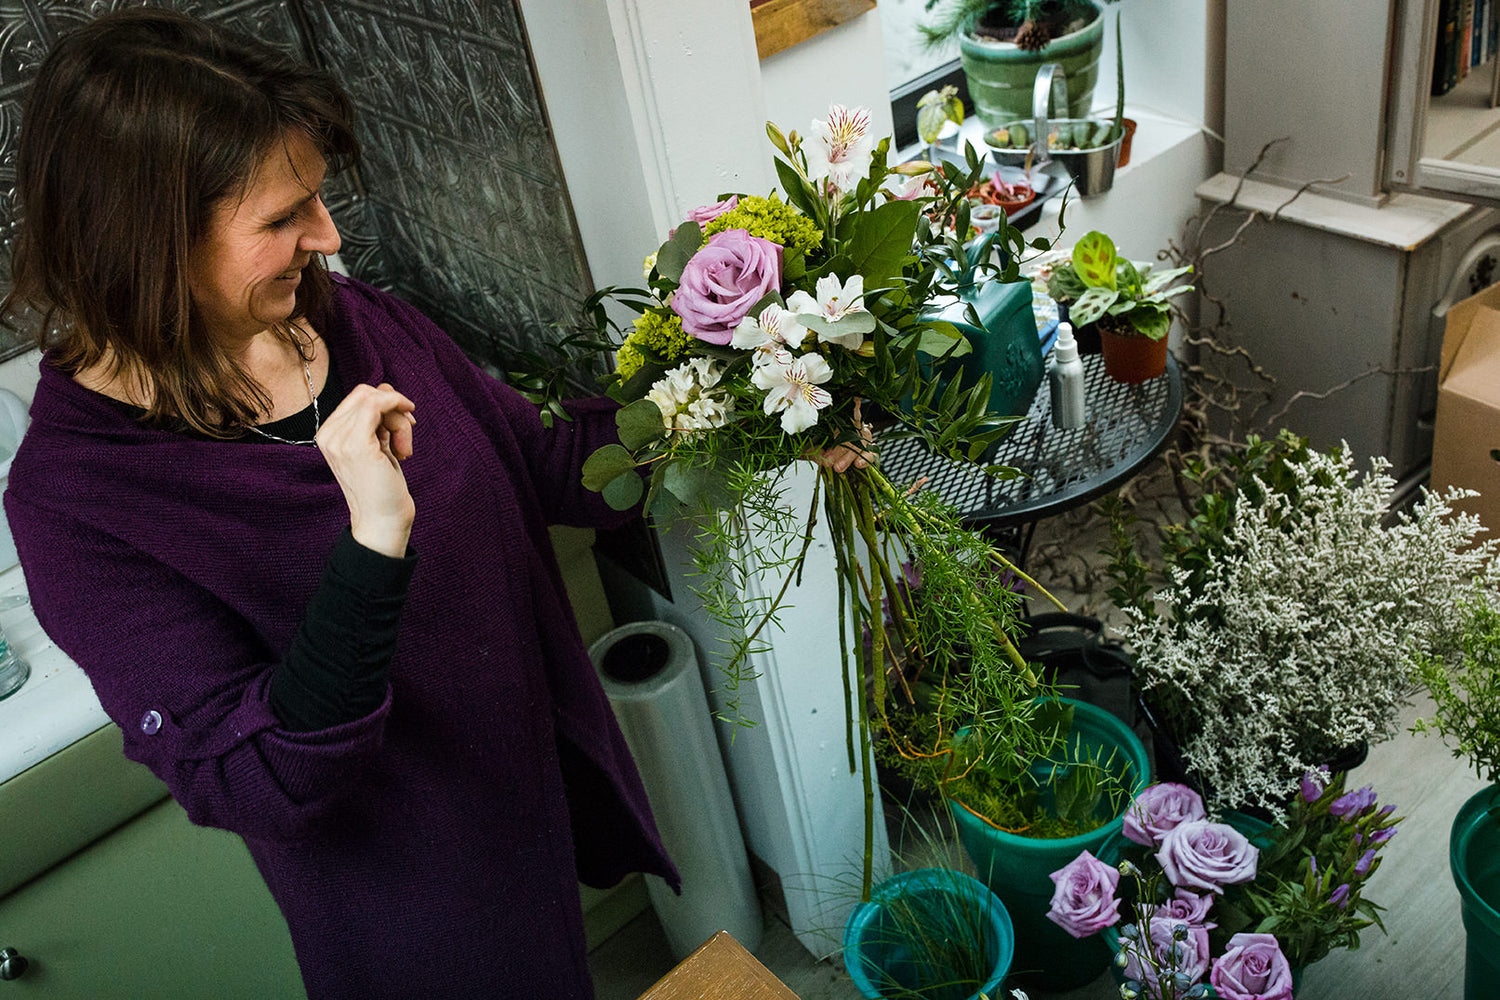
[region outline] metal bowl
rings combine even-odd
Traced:
[[[1035,135],[1031,136],[1033,144],[1022,147],[997,146],[990,142],[990,134],[986,134],[986,143],[995,162],[1010,165],[1024,165],[1028,155],[1033,155],[1033,167],[1052,160],[1062,163],[1081,197],[1090,197],[1110,190],[1123,136],[1119,136],[1103,146],[1079,149],[1047,149],[1044,157],[1035,152]],[[1113,124],[1100,119],[1060,119],[1049,122],[1049,135],[1052,130],[1051,126],[1089,124]],[[1030,133],[1036,131],[1033,120],[1019,119],[1004,126],[1024,125]]]

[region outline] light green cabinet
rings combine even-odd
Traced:
[[[144,770],[120,757],[118,731],[109,727],[44,762],[0,787],[0,858],[35,857],[40,845],[56,845],[86,837],[91,843],[0,897],[0,947],[15,949],[29,964],[19,979],[0,983],[0,1000],[111,1000],[115,998],[151,998],[155,1000],[294,1000],[305,997],[285,923],[238,836],[195,826]],[[139,813],[105,836],[90,835],[88,826],[108,822],[112,810]],[[37,789],[66,789],[55,808],[37,803]],[[66,827],[56,825],[60,814],[67,814]],[[139,812],[141,799],[156,803]]]

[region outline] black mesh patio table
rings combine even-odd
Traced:
[[[1164,447],[1179,418],[1182,405],[1181,375],[1175,359],[1168,355],[1166,374],[1142,384],[1119,384],[1106,376],[1100,354],[1084,355],[1088,422],[1080,429],[1062,430],[1052,427],[1048,386],[1044,381],[1027,415],[1003,438],[990,462],[1020,469],[1024,476],[1004,480],[988,475],[979,464],[948,459],[932,454],[918,438],[880,441],[881,468],[898,487],[927,476],[926,486],[956,507],[968,525],[1002,536],[1006,529],[1028,529],[1020,549],[1023,557],[1036,521],[1082,505],[1127,481]]]

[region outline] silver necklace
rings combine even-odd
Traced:
[[[246,425],[247,429],[267,439],[281,443],[298,446],[316,446],[315,436],[321,425],[320,412],[317,397],[314,391],[313,382],[308,361],[304,356],[302,363],[309,396],[314,415],[314,438],[306,440],[293,440],[280,437],[269,433],[253,425]]]

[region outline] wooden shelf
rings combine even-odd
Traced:
[[[875,8],[875,0],[751,0],[751,10],[759,58],[764,59]]]

